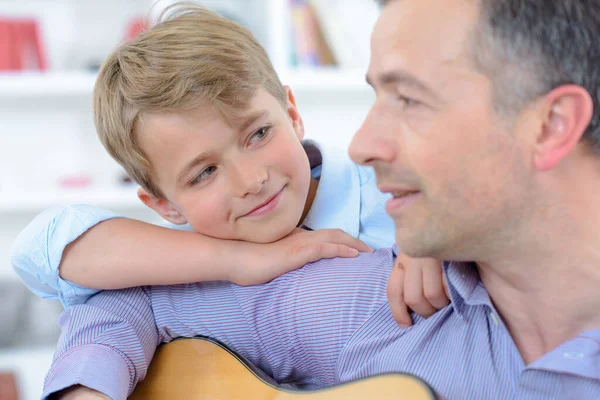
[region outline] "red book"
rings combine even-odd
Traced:
[[[0,71],[44,70],[47,70],[47,63],[40,35],[38,22],[32,19],[14,19],[0,18]]]
[[[17,385],[15,377],[12,373],[0,373],[0,398],[3,400],[18,400],[19,396],[17,390]]]
[[[38,67],[39,70],[44,71],[48,69],[48,66],[46,56],[42,42],[42,38],[41,36],[39,22],[35,20],[31,20],[29,23],[29,36],[31,37],[31,41],[35,50],[35,54],[37,55]]]
[[[5,19],[0,19],[0,71],[10,71],[12,62],[11,60],[10,37],[9,22]]]
[[[10,67],[12,71],[20,71],[24,69],[24,59],[23,55],[25,39],[25,31],[23,28],[21,21],[13,20],[9,22],[9,28],[10,48],[11,56],[10,58],[11,62]]]

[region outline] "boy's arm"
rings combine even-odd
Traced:
[[[286,238],[272,244],[259,244],[210,238],[194,232],[174,230],[131,219],[115,218],[117,215],[96,207],[79,205],[50,209],[38,216],[20,235],[13,247],[12,261],[14,268],[28,286],[41,297],[58,298],[66,305],[81,303],[100,289],[117,289],[142,285],[187,283],[199,281],[228,280],[241,285],[256,284],[269,281],[282,274],[322,258],[353,257],[357,254],[351,250],[368,251],[368,247],[357,239],[338,230],[308,231],[297,230]]]
[[[231,240],[216,239],[193,232],[176,230],[158,226],[132,219],[111,219],[92,227],[65,248],[60,266],[60,277],[87,287],[102,289],[118,289],[135,286],[177,284],[202,281],[227,280],[242,285],[262,284],[284,273],[322,258],[351,257],[357,255],[352,248],[368,252],[368,247],[358,240],[340,231],[328,230],[311,232],[298,229],[295,233],[277,242],[266,244],[260,244]]]

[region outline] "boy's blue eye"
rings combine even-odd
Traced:
[[[209,178],[216,170],[218,168],[214,166],[208,166],[193,179],[190,183],[190,185],[194,185],[202,182]]]
[[[252,144],[256,142],[259,142],[269,136],[271,132],[271,128],[270,126],[266,126],[259,129],[251,135],[250,139],[249,140],[249,144]]]

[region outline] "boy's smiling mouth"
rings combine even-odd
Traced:
[[[281,188],[281,189],[254,208],[247,213],[240,217],[248,217],[261,216],[268,213],[276,208],[280,201],[282,197],[284,189],[286,188],[287,184]]]

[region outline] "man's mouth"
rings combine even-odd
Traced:
[[[378,188],[383,193],[387,193],[391,194],[395,198],[400,198],[408,196],[418,193],[420,191],[415,189],[402,187],[387,185],[379,185]]]
[[[386,202],[386,209],[387,213],[391,215],[395,214],[399,212],[407,206],[414,202],[420,196],[421,192],[418,190],[406,188],[402,188],[382,185],[378,187],[382,193],[388,193],[393,196]]]
[[[392,195],[394,199],[406,197],[414,194],[419,193],[419,191],[413,190],[411,191],[405,191],[391,192]]]

